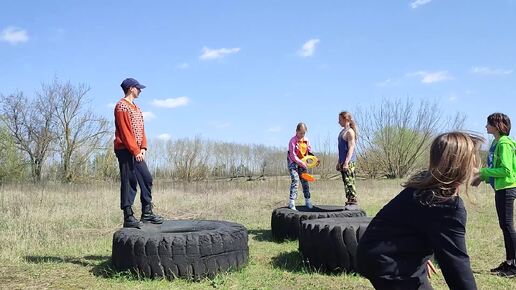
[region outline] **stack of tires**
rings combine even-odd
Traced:
[[[310,267],[319,271],[334,272],[350,272],[356,270],[356,256],[358,243],[371,220],[362,209],[354,210],[345,210],[343,206],[319,205],[309,209],[303,206],[298,206],[296,211],[285,207],[277,208],[272,212],[271,225],[272,237],[277,241],[282,241],[286,239],[299,239],[299,251],[305,263]]]
[[[272,237],[277,241],[282,241],[286,239],[297,239],[298,237],[302,222],[306,220],[310,220],[326,218],[334,218],[341,217],[346,218],[367,216],[364,210],[344,210],[344,206],[322,205],[317,205],[310,209],[304,206],[298,206],[296,211],[286,207],[276,208],[272,213],[271,224]]]
[[[309,266],[319,271],[334,272],[351,272],[357,270],[357,246],[372,218],[368,217],[353,217],[349,218],[328,218],[312,220],[307,220],[302,222],[299,234],[299,250],[304,260]]]
[[[143,229],[123,228],[114,233],[112,249],[112,263],[115,270],[122,271],[132,271],[141,277],[174,279],[178,277],[198,280],[205,277],[213,277],[217,274],[231,270],[239,270],[247,264],[249,251],[247,229],[239,224],[222,221],[168,220],[160,225],[145,224]]]

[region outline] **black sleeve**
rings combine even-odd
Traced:
[[[437,261],[442,271],[447,284],[450,289],[477,289],[475,280],[471,269],[470,262],[466,247],[465,238],[466,213],[464,209],[457,209],[458,216],[444,216],[442,222],[436,224],[429,232],[429,239],[433,248]]]

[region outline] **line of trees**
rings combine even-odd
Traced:
[[[27,180],[38,182],[45,180],[56,180],[64,182],[73,182],[93,180],[114,180],[118,178],[118,164],[112,148],[113,128],[112,121],[94,113],[90,106],[89,87],[83,84],[76,85],[56,80],[48,84],[43,84],[31,99],[21,92],[0,96],[0,148],[4,149],[0,156],[0,182]],[[460,114],[449,117],[443,115],[442,110],[436,102],[416,101],[409,99],[383,100],[380,105],[358,110],[354,113],[358,126],[357,156],[358,174],[372,178],[402,178],[426,165],[429,145],[433,137],[440,132],[461,128],[466,118]],[[188,181],[223,178],[246,177],[250,179],[263,178],[270,176],[287,175],[286,160],[286,148],[232,143],[207,140],[200,137],[174,140],[150,140],[147,162],[154,177]],[[322,164],[311,172],[324,178],[339,176],[335,170],[336,152],[336,136],[332,136],[312,145]]]

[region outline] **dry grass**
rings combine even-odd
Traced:
[[[297,252],[297,242],[274,243],[270,241],[270,215],[273,208],[284,205],[288,196],[288,181],[283,179],[273,179],[265,181],[243,182],[205,182],[189,184],[181,184],[162,181],[156,182],[153,193],[158,212],[169,218],[221,219],[242,223],[249,229],[250,263],[244,270],[220,275],[211,280],[206,279],[200,282],[155,280],[140,280],[125,273],[114,273],[109,267],[112,233],[120,227],[122,214],[119,208],[118,184],[76,185],[49,185],[36,187],[32,185],[5,185],[0,188],[0,288],[17,289],[35,288],[84,289],[88,288],[109,289],[171,289],[204,289],[209,287],[231,289],[370,289],[369,281],[355,275],[329,275],[311,272],[304,268]],[[498,264],[504,257],[503,240],[496,219],[493,193],[486,186],[472,192],[477,199],[477,205],[468,204],[469,215],[468,228],[468,246],[477,283],[481,289],[516,289],[516,279],[507,279],[489,275],[489,268]],[[369,215],[373,215],[400,190],[399,181],[385,180],[359,180],[358,185],[361,196],[360,200]],[[338,181],[318,181],[312,185],[313,200],[317,204],[343,204],[342,183]],[[440,275],[431,280],[436,289],[447,289]]]

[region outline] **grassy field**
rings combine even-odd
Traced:
[[[43,186],[25,185],[5,185],[0,188],[0,288],[11,289],[43,289],[47,288],[76,289],[203,289],[211,288],[230,289],[372,289],[368,281],[356,275],[330,275],[311,271],[304,267],[297,250],[297,241],[277,243],[271,241],[270,218],[273,208],[285,205],[288,195],[288,180],[274,179],[265,181],[243,182],[226,182],[222,181],[185,184],[157,181],[154,187],[154,198],[157,212],[171,219],[217,219],[233,221],[243,224],[249,229],[250,264],[241,271],[222,274],[213,279],[206,279],[199,282],[156,280],[140,280],[130,274],[113,272],[110,268],[111,242],[112,235],[121,225],[122,213],[119,209],[119,192],[118,183],[90,185],[47,185]],[[479,289],[516,289],[516,279],[501,278],[489,274],[489,269],[502,261],[505,256],[501,231],[498,227],[494,205],[494,194],[484,185],[470,193],[477,204],[468,203],[468,248]],[[358,180],[358,186],[361,204],[371,217],[401,189],[399,180]],[[338,181],[317,181],[312,186],[313,201],[317,204],[343,204],[342,183]],[[448,289],[441,275],[430,280],[436,289]]]

